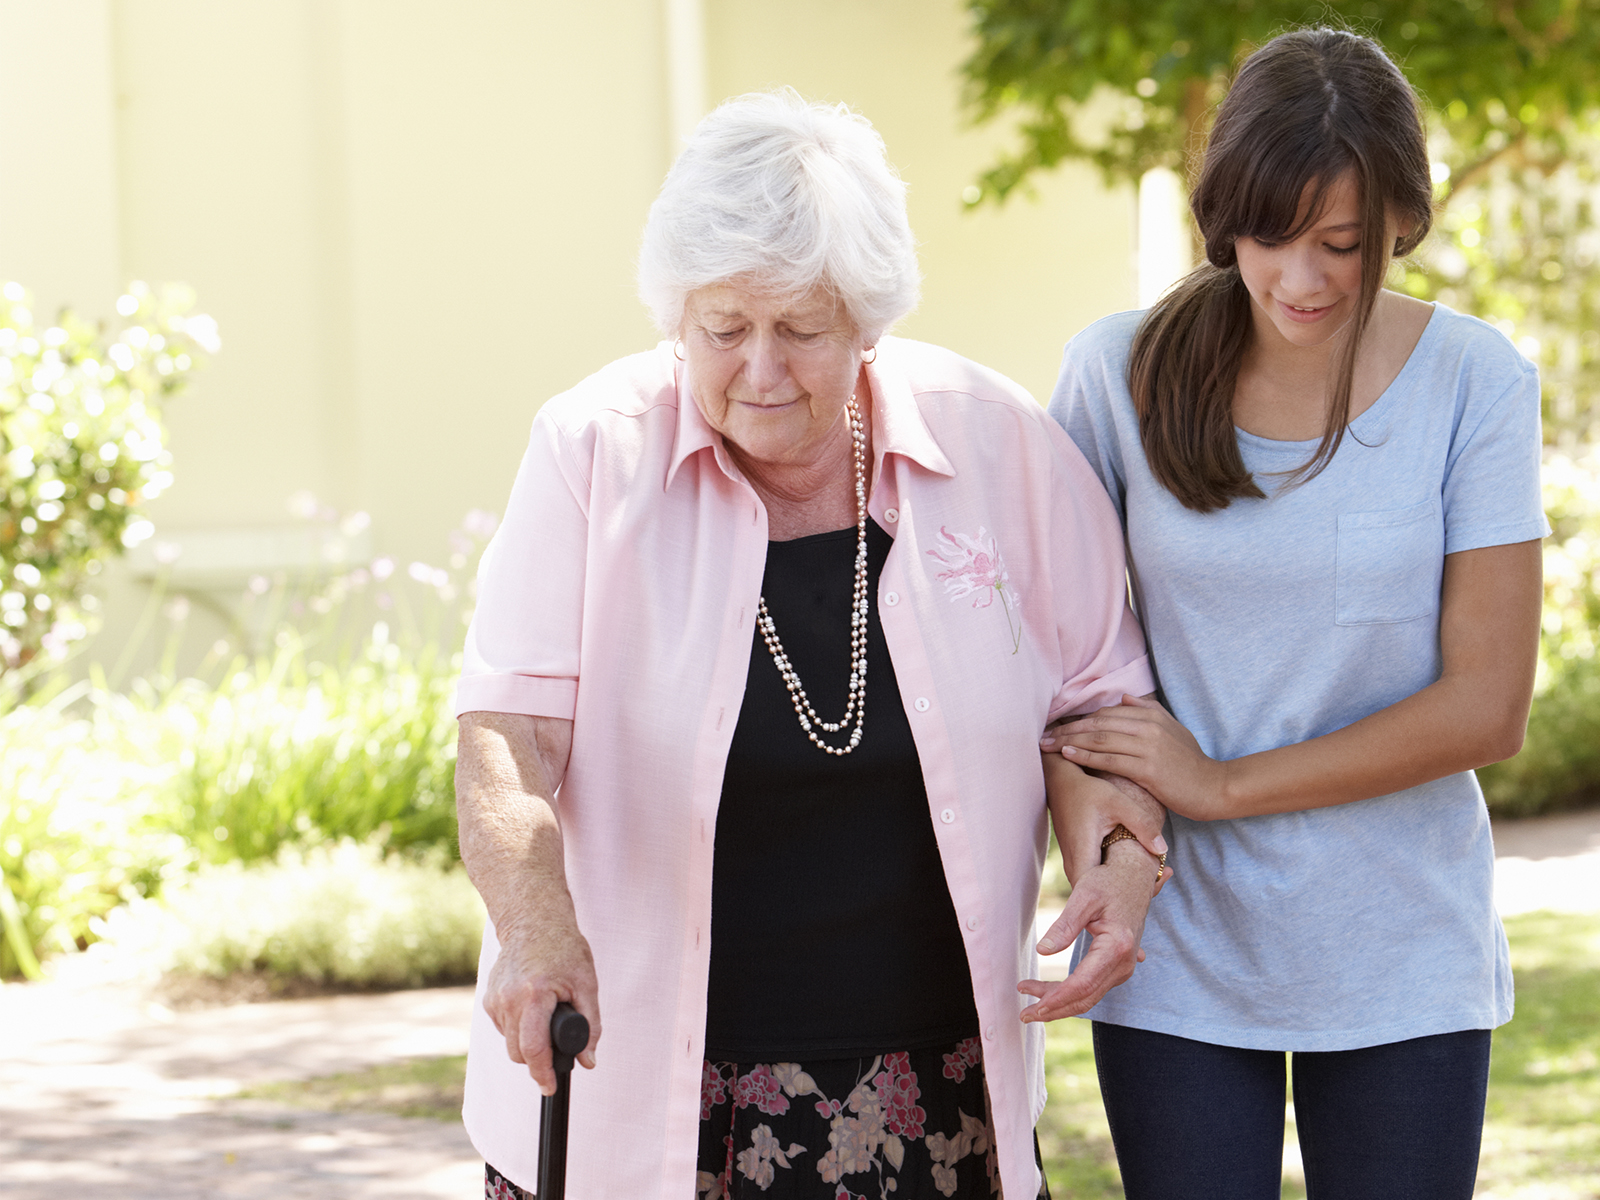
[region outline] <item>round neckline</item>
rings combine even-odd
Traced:
[[[817,544],[836,539],[841,539],[847,536],[853,541],[857,534],[857,527],[853,522],[851,525],[834,530],[823,531],[790,539],[780,540],[769,539],[768,546],[795,546],[807,544]],[[869,535],[879,525],[869,513],[867,523]]]
[[[1427,323],[1400,370],[1370,406],[1346,425],[1346,431],[1354,430],[1374,414],[1394,403],[1392,397],[1410,373],[1426,343],[1432,338],[1437,316],[1444,306],[1435,300]],[[1236,437],[1262,450],[1291,450],[1301,452],[1320,446],[1321,437],[1298,440],[1271,439],[1234,425]]]

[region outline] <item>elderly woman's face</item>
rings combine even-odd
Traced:
[[[862,363],[863,341],[842,305],[821,289],[797,298],[781,299],[732,284],[699,288],[687,298],[682,338],[689,382],[697,406],[709,424],[756,463],[802,467],[821,457],[831,440],[844,434],[843,408],[856,386]]]

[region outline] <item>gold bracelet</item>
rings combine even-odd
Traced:
[[[1101,848],[1102,852],[1101,863],[1105,864],[1109,849],[1115,843],[1126,840],[1138,840],[1135,834],[1124,825],[1118,822],[1103,840]],[[1157,884],[1166,870],[1167,853],[1163,852],[1158,857]]]

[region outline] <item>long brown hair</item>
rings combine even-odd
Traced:
[[[1330,383],[1330,402],[1322,439],[1314,455],[1287,478],[1291,485],[1313,478],[1333,459],[1348,421],[1356,356],[1391,254],[1404,255],[1421,243],[1432,222],[1432,188],[1426,143],[1416,96],[1397,67],[1372,40],[1342,30],[1317,28],[1284,33],[1245,60],[1216,117],[1189,205],[1205,241],[1207,260],[1148,311],[1133,340],[1127,374],[1146,455],[1154,476],[1187,507],[1203,512],[1224,508],[1236,497],[1264,498],[1239,453],[1232,416],[1233,392],[1252,331],[1251,300],[1238,271],[1234,240],[1245,236],[1272,242],[1292,241],[1319,220],[1329,191],[1346,172],[1354,174],[1362,210],[1361,297]],[[1412,227],[1393,247],[1383,245],[1391,213]],[[1309,186],[1311,203],[1301,210]]]

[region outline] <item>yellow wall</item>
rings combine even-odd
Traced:
[[[223,350],[167,412],[178,483],[150,507],[161,538],[203,529],[240,538],[292,524],[285,500],[305,488],[342,511],[370,510],[372,552],[439,561],[447,533],[470,507],[501,508],[537,404],[612,359],[656,339],[633,293],[633,260],[645,213],[676,146],[668,103],[667,11],[685,0],[477,0],[457,4],[396,0],[0,0],[0,275],[31,286],[47,312],[63,300],[103,315],[126,279],[187,281],[222,327]],[[901,332],[952,346],[1047,394],[1064,338],[1100,314],[1133,304],[1132,195],[1103,190],[1085,170],[1066,170],[1042,182],[1039,200],[969,215],[959,194],[997,150],[1000,135],[963,127],[956,69],[967,48],[961,0],[703,0],[706,99],[779,84],[856,107],[876,122],[908,184],[926,279],[923,305]],[[114,573],[102,658],[114,658],[142,594],[125,567]]]
[[[1134,306],[1133,239],[1134,202],[1131,190],[1107,192],[1088,168],[1068,168],[1040,181],[1037,199],[1016,198],[1001,210],[964,211],[960,194],[993,160],[1004,141],[1001,131],[973,131],[960,114],[959,65],[969,52],[966,8],[956,0],[810,0],[802,6],[777,0],[707,0],[710,96],[714,99],[787,83],[811,98],[848,103],[874,121],[909,188],[910,223],[919,240],[925,281],[922,306],[897,332],[948,346],[1009,375],[1044,401],[1053,385],[1065,339],[1099,316]]]

